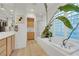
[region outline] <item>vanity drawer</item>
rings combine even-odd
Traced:
[[[2,39],[1,41],[0,39],[0,47],[4,46],[5,44],[6,46],[6,39]]]
[[[1,56],[6,56],[6,50],[2,51],[2,53],[0,55]]]
[[[11,36],[9,37],[7,37],[7,56],[9,56],[11,54],[12,50],[12,40]]]
[[[4,55],[5,57],[6,55],[6,45],[5,45],[1,47],[0,48],[0,56]]]
[[[2,39],[1,41],[0,39],[0,56],[6,56],[6,39]]]

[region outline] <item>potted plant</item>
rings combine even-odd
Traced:
[[[46,29],[42,32],[41,37],[44,38],[49,38],[50,43],[51,42],[52,32],[50,31],[50,27],[53,25],[48,25],[44,28]]]
[[[52,26],[51,24],[52,24],[55,19],[57,19],[63,22],[65,26],[72,30],[69,36],[68,36],[69,37],[63,40],[63,46],[65,46],[68,40],[71,37],[72,34],[75,30],[78,27],[79,23],[77,24],[75,28],[73,28],[73,26],[71,24],[68,18],[64,16],[58,16],[58,17],[54,18],[54,16],[52,16],[52,17],[42,33],[42,36],[46,36],[46,32],[48,33],[47,31],[49,31],[50,30],[50,27]],[[76,12],[79,12],[79,7],[73,4],[66,4],[67,5],[61,6],[58,8],[59,11],[64,11],[66,13],[70,11],[76,11]],[[57,11],[55,12],[56,15]],[[49,29],[47,29],[48,27]],[[51,26],[50,25],[51,25]]]
[[[42,32],[41,37],[44,38],[49,38],[50,43],[51,42],[52,32],[51,33],[50,29],[52,25],[53,24],[49,24],[44,28],[46,29]],[[45,8],[46,12],[46,20],[48,20],[48,13],[47,8],[48,8],[46,3],[44,3]]]

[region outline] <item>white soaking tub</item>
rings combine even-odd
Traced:
[[[37,41],[39,45],[43,48],[46,53],[51,56],[66,56],[69,55],[67,56],[72,55],[79,55],[78,51],[79,53],[79,45],[78,41],[76,42],[75,40],[69,39],[69,41],[67,43],[67,48],[66,48],[62,46],[62,41],[65,39],[62,37],[57,36],[55,37],[50,38],[52,39],[52,43],[51,41],[50,43],[48,38],[42,38],[38,37],[36,41]]]

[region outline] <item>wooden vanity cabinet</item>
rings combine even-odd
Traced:
[[[9,37],[7,37],[7,56],[9,56],[11,54],[12,50],[12,41],[11,36]]]
[[[6,39],[5,38],[1,40],[0,41],[0,56],[6,56]]]
[[[0,40],[0,56],[10,56],[12,52],[15,48],[15,35],[11,35],[13,36],[10,36]]]
[[[15,48],[15,35],[13,35],[12,38],[12,52]]]

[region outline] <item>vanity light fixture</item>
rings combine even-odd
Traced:
[[[10,12],[13,12],[15,10],[10,10]]]
[[[31,12],[34,12],[34,9],[31,9]]]
[[[12,14],[14,14],[14,10],[11,9],[10,12]]]

